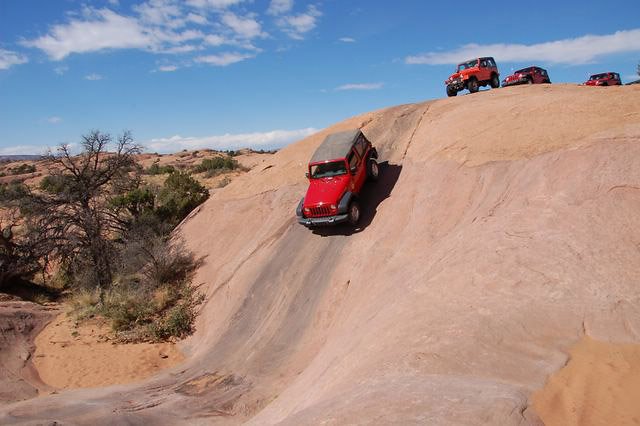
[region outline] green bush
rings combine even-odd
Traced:
[[[216,157],[202,160],[201,164],[198,165],[193,168],[193,173],[199,173],[215,171],[228,170],[234,170],[239,168],[239,163],[234,159],[228,155],[223,157]]]
[[[163,221],[176,225],[183,219],[196,207],[205,201],[209,196],[208,190],[190,175],[184,172],[176,172],[169,175],[158,195],[156,212]]]
[[[153,163],[149,168],[144,171],[145,174],[152,175],[168,174],[172,173],[176,171],[175,167],[174,167],[170,165],[161,166],[157,163]]]
[[[19,175],[24,174],[33,173],[37,170],[35,165],[21,164],[20,166],[10,169],[11,174],[14,175]]]

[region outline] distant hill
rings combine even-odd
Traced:
[[[38,160],[44,158],[40,155],[0,155],[0,162],[21,161],[33,161]]]

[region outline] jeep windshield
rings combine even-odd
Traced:
[[[459,64],[457,70],[458,72],[465,69],[471,68],[477,65],[478,60],[473,60]]]
[[[589,80],[598,80],[607,78],[607,74],[605,72],[604,74],[600,74],[592,75]]]
[[[310,168],[310,173],[311,178],[323,178],[336,176],[343,175],[347,173],[346,164],[343,159],[339,161],[335,161],[324,163],[312,165]]]

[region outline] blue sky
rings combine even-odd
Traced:
[[[48,146],[79,141],[81,135],[95,128],[116,135],[127,129],[150,151],[167,152],[205,147],[231,149],[242,147],[269,148],[282,146],[347,117],[387,106],[445,97],[444,81],[458,62],[479,55],[495,56],[503,78],[514,69],[533,64],[547,68],[553,82],[584,82],[592,72],[618,71],[625,82],[633,80],[640,57],[640,1],[634,0],[608,3],[583,1],[547,2],[493,1],[478,9],[478,2],[449,2],[361,0],[137,0],[0,0],[0,154],[42,153]]]

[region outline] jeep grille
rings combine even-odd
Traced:
[[[311,215],[314,216],[326,216],[331,215],[331,211],[329,207],[330,206],[326,206],[322,205],[324,206],[317,206],[311,207]]]

